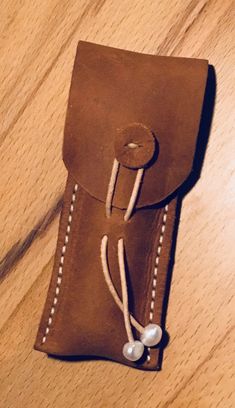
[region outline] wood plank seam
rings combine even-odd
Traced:
[[[23,241],[17,241],[10,249],[0,262],[0,284],[10,272],[11,270],[17,263],[27,252],[30,248],[34,241],[44,234],[49,226],[54,220],[58,216],[62,206],[62,195],[56,202],[54,206],[41,218],[33,229],[29,233]]]
[[[54,66],[64,52],[69,46],[74,38],[77,30],[80,26],[83,21],[83,19],[87,17],[93,5],[93,2],[88,4],[71,33],[66,40],[62,45],[58,53],[42,77],[38,82],[37,86],[35,87],[33,91],[25,101],[25,102],[21,108],[18,112],[14,119],[8,127],[0,136],[0,146],[4,141],[7,136],[7,134],[13,130],[18,121],[25,111],[27,107],[31,104],[44,82],[48,77],[52,71]],[[160,54],[163,53],[167,54],[167,49],[166,45],[164,46],[167,36],[166,38],[160,47],[158,47],[156,54]],[[2,100],[2,104],[5,99],[11,92],[12,88],[14,88],[17,82],[15,82],[8,93]],[[179,30],[180,32],[181,19],[178,24]],[[176,37],[176,33],[174,33],[174,38]],[[197,21],[195,17],[194,22]],[[103,4],[106,2],[104,0]],[[179,39],[180,44],[181,39]]]

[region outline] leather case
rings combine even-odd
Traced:
[[[191,173],[193,164],[208,71],[208,61],[190,58],[168,57],[142,54],[80,41],[78,47],[73,72],[66,119],[63,150],[63,158],[68,171],[53,271],[47,297],[34,348],[56,356],[93,356],[105,358],[146,370],[158,369],[162,340],[155,347],[144,347],[144,354],[136,361],[130,361],[123,354],[123,345],[128,341],[125,320],[131,316],[143,327],[151,323],[163,327],[163,310],[166,292],[167,272],[169,266],[179,189]],[[123,313],[125,292],[122,285],[118,243],[121,239],[124,246],[124,268],[128,301],[128,314]],[[111,283],[121,303],[118,307],[104,274],[105,265],[109,269]],[[132,324],[132,333],[135,340],[140,340],[140,332]],[[102,241],[105,235],[107,240],[102,259]],[[125,219],[132,198],[131,214]],[[133,196],[134,185],[138,189]]]

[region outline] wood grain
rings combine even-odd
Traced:
[[[163,408],[170,407],[231,408],[235,406],[235,373],[233,361],[235,356],[234,281],[235,196],[234,163],[235,143],[234,136],[234,66],[235,62],[234,43],[234,4],[232,0],[179,0],[174,2],[143,0],[136,1],[92,0],[73,1],[43,0],[39,1],[3,0],[0,13],[0,64],[1,68],[0,95],[0,159],[1,165],[0,184],[1,256],[0,267],[0,406],[5,408],[38,407],[78,407]],[[167,321],[171,341],[164,354],[163,371],[156,373],[148,373],[130,369],[111,362],[97,361],[65,362],[50,358],[32,349],[49,281],[55,248],[59,214],[66,173],[61,158],[61,150],[67,98],[76,46],[79,39],[154,54],[206,58],[216,68],[217,94],[211,133],[200,179],[184,200],[182,209]]]

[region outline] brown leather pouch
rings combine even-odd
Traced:
[[[169,266],[179,189],[191,173],[193,164],[208,70],[207,60],[146,55],[80,41],[78,45],[69,98],[64,138],[63,157],[68,172],[53,272],[44,309],[35,344],[35,349],[57,356],[89,356],[103,357],[146,370],[159,369],[159,356],[164,337],[154,346],[144,346],[143,353],[136,361],[130,361],[123,353],[123,345],[128,342],[128,328],[131,323],[132,338],[140,344],[141,332],[133,323],[134,319],[143,329],[151,323],[156,328],[163,327],[163,313],[168,267]],[[131,357],[134,349],[127,350]]]

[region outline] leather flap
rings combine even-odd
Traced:
[[[208,61],[191,58],[167,57],[142,54],[80,41],[78,47],[72,78],[66,121],[63,151],[63,158],[66,166],[78,183],[91,195],[101,201],[105,201],[115,154],[115,139],[119,131],[133,123],[139,123],[151,131],[155,139],[158,152],[156,156],[146,168],[140,194],[138,198],[137,207],[155,204],[161,201],[176,190],[185,180],[191,172],[194,156],[208,70]],[[136,175],[136,169],[121,166],[113,199],[113,206],[120,208],[127,208]]]

